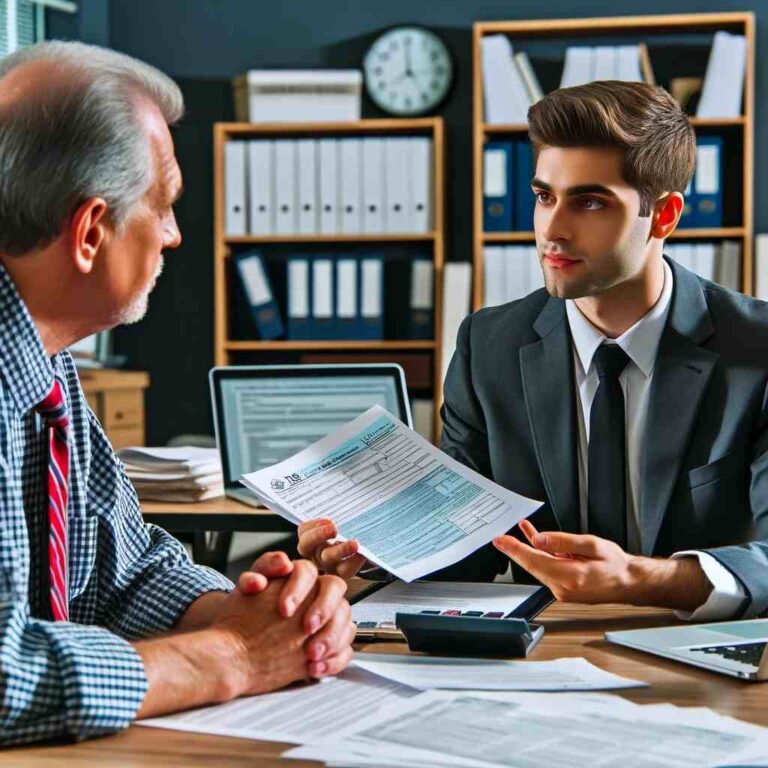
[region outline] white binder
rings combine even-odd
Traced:
[[[410,184],[411,178],[409,165],[410,157],[410,139],[397,137],[385,139],[385,231],[389,233],[406,233],[410,232],[411,220],[410,210],[411,206]]]
[[[485,246],[484,251],[484,298],[483,307],[497,306],[506,302],[509,288],[507,284],[506,267],[507,254],[504,246]]]
[[[531,278],[530,261],[528,246],[507,246],[504,253],[505,266],[506,288],[504,302],[514,301],[525,297],[530,291]]]
[[[593,80],[607,80],[616,79],[617,71],[617,63],[616,65],[617,52],[613,46],[596,46],[593,53],[594,61]]]
[[[312,271],[311,289],[312,293],[312,332],[313,338],[322,339],[330,339],[333,335],[334,313],[333,280],[333,261],[328,258],[316,258],[311,261]]]
[[[339,178],[340,174],[339,141],[335,139],[322,139],[318,141],[319,152],[319,181],[320,211],[319,224],[321,234],[337,234],[341,231],[340,218],[340,191]]]
[[[246,141],[227,141],[224,146],[225,198],[225,236],[241,236],[247,234],[246,213]]]
[[[274,142],[267,140],[253,140],[248,143],[249,167],[248,179],[249,183],[249,233],[256,235],[268,235],[274,233],[274,200],[273,196],[274,180]]]
[[[425,137],[415,137],[410,139],[411,159],[409,165],[412,176],[411,191],[411,214],[410,231],[418,233],[429,232],[431,228],[433,203],[432,186],[432,143],[430,139]]]
[[[309,260],[305,258],[289,258],[288,263],[288,339],[306,339],[310,337],[309,329],[310,325],[310,287]]]
[[[705,279],[713,282],[715,278],[716,252],[716,244],[712,242],[699,243],[694,246],[696,254],[695,257],[696,270],[699,275]]]
[[[361,186],[362,182],[361,165],[361,138],[345,138],[339,140],[341,168],[341,233],[357,234],[362,231],[361,205],[362,201]]]
[[[531,293],[541,288],[545,288],[545,281],[541,264],[536,246],[528,246],[529,272],[529,278],[528,293]]]
[[[274,145],[275,151],[275,197],[276,201],[275,230],[276,234],[295,234],[298,230],[296,213],[297,201],[297,183],[296,140],[276,140]]]
[[[594,68],[593,63],[593,49],[588,46],[573,46],[566,49],[565,61],[560,84],[560,88],[570,87],[588,83],[592,81]]]
[[[310,139],[302,139],[297,141],[298,181],[298,231],[302,234],[316,234],[318,230],[318,210],[319,198],[317,172],[317,141]]]
[[[384,139],[377,137],[367,137],[362,140],[362,231],[366,233],[380,233],[384,231]]]

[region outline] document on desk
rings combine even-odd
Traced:
[[[360,669],[348,668],[342,675],[319,682],[262,695],[242,698],[225,704],[210,706],[167,716],[138,721],[137,725],[260,740],[302,744],[332,735],[360,719],[361,714],[377,710],[381,706],[410,698],[419,692]]]
[[[551,661],[521,661],[423,656],[389,655],[374,653],[357,653],[352,663],[354,667],[361,668],[395,682],[422,690],[440,689],[486,691],[553,691],[604,690],[624,688],[645,687],[647,683],[615,675],[604,671],[582,658],[563,658]]]
[[[605,768],[703,768],[747,762],[768,754],[768,730],[710,712],[705,718],[698,711],[691,715],[684,708],[635,705],[612,696],[582,696],[575,694],[507,694],[431,691],[382,709],[328,739],[285,753],[286,757],[323,760],[330,764],[363,766],[410,765],[513,766],[517,768],[568,768],[581,765],[598,765]]]
[[[408,583],[395,580],[352,605],[352,620],[356,623],[374,623],[378,625],[394,625],[396,613],[420,613],[427,610],[491,613],[506,615],[517,608],[541,588],[537,586],[500,583],[449,582],[435,581],[419,581]]]
[[[457,562],[505,532],[543,504],[504,489],[438,450],[384,409],[376,406],[286,461],[241,477],[241,481],[268,507],[295,524],[318,517],[331,518],[337,525],[340,540],[358,539],[362,555],[407,582]]]

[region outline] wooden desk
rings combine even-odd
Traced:
[[[223,496],[205,501],[189,503],[141,502],[141,508],[144,520],[158,525],[171,532],[193,532],[193,557],[196,563],[214,567],[222,573],[226,571],[227,559],[233,532],[293,532],[296,526],[264,507],[253,507]]]
[[[607,671],[648,682],[650,688],[619,691],[614,693],[641,704],[669,702],[682,706],[707,706],[718,712],[764,726],[768,725],[768,684],[748,683],[605,643],[604,631],[647,627],[675,623],[672,613],[657,610],[610,606],[552,605],[539,618],[546,628],[545,636],[532,655],[533,660],[546,660],[567,656],[583,656]],[[0,765],[57,768],[111,766],[117,765],[135,768],[167,768],[214,765],[218,768],[230,768],[320,765],[315,763],[280,760],[279,756],[288,746],[224,737],[217,737],[135,726],[120,734],[75,745],[21,748],[0,753]],[[405,644],[377,643],[362,646],[367,652],[407,652]]]

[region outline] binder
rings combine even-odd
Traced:
[[[697,226],[696,221],[696,204],[695,181],[695,171],[694,175],[683,193],[684,199],[684,203],[679,225],[680,228],[692,228]]]
[[[341,232],[340,213],[340,170],[339,141],[335,139],[322,139],[318,141],[319,148],[318,152],[319,157],[320,231],[323,234],[337,234]]]
[[[381,340],[383,336],[383,258],[379,256],[374,257],[366,256],[361,258],[359,275],[360,283],[360,323],[359,328],[360,338],[372,340]]]
[[[506,249],[502,246],[485,246],[484,251],[484,307],[491,307],[505,303],[507,299],[506,256]]]
[[[720,118],[737,117],[741,115],[747,53],[746,38],[741,35],[734,35],[724,31],[717,31],[714,36],[712,47],[708,61],[702,90],[697,109],[697,118]]]
[[[409,166],[411,173],[411,219],[409,231],[420,233],[431,231],[432,195],[432,143],[430,139],[425,137],[414,137],[409,140],[411,155]]]
[[[225,235],[230,236],[241,236],[247,234],[246,213],[246,141],[226,141],[224,148],[225,197]]]
[[[325,256],[313,256],[311,260],[312,271],[311,284],[311,310],[312,314],[311,325],[312,338],[316,340],[330,340],[334,338],[334,278],[333,261]]]
[[[408,233],[410,224],[410,182],[409,159],[410,152],[409,139],[397,137],[385,139],[385,231],[389,233]]]
[[[597,81],[602,80],[609,80],[616,79],[617,71],[616,61],[617,53],[613,46],[596,46],[593,51],[593,63],[594,69],[592,75],[592,79]]]
[[[529,246],[507,246],[505,250],[504,258],[505,264],[506,288],[504,302],[514,301],[522,298],[530,293],[531,279]]]
[[[356,234],[362,232],[362,219],[361,212],[362,196],[361,187],[362,183],[361,162],[361,138],[345,138],[339,140],[341,171],[341,232]]]
[[[577,47],[567,47],[560,86],[562,88],[580,85],[588,83],[593,80],[593,49],[588,46],[581,46]]]
[[[296,209],[297,205],[296,150],[296,142],[292,140],[276,140],[274,144],[275,154],[275,188],[276,194],[275,233],[280,234],[293,234],[297,232],[297,224]]]
[[[768,301],[768,235],[764,234],[758,234],[755,238],[755,296],[762,301]]]
[[[319,200],[317,170],[317,141],[309,139],[302,139],[297,141],[298,183],[298,232],[302,234],[314,234],[318,232],[318,206]]]
[[[534,104],[543,98],[544,94],[539,81],[529,59],[528,55],[524,52],[519,52],[514,54],[514,59],[525,85],[530,103]]]
[[[307,340],[312,338],[310,292],[311,285],[309,259],[301,256],[290,256],[287,262],[288,326],[288,339],[293,340]]]
[[[527,112],[532,103],[522,75],[514,59],[514,51],[507,35],[484,35],[481,40],[481,58],[483,82],[485,121],[492,124],[519,123],[527,123]]]
[[[384,232],[384,139],[376,137],[365,137],[362,141],[362,232],[377,234]]]
[[[273,157],[274,149],[272,140],[251,140],[248,145],[249,218],[249,232],[254,235],[268,235],[274,233],[274,221],[273,190],[274,180]]]
[[[470,304],[472,277],[472,265],[465,262],[448,262],[443,268],[443,292],[442,313],[441,376],[444,381],[456,347],[458,329],[462,321],[470,311]]]
[[[513,174],[513,143],[509,141],[495,141],[486,143],[483,153],[483,227],[486,232],[499,231],[511,231],[513,222],[512,212],[513,196],[512,192]]]
[[[531,188],[530,183],[534,175],[533,149],[528,141],[519,141],[515,143],[514,177],[515,181],[514,208],[514,231],[533,231],[533,218],[536,200]]]
[[[696,270],[700,276],[709,281],[714,281],[715,277],[715,258],[716,248],[715,243],[709,242],[698,243],[694,246]]]
[[[270,340],[282,337],[284,333],[284,327],[277,304],[275,300],[263,260],[260,254],[256,252],[248,252],[234,256],[236,271],[246,298],[256,331],[261,339]]]
[[[432,339],[434,331],[433,308],[433,289],[434,271],[432,259],[413,258],[411,264],[409,328],[408,337],[415,340],[423,340]]]
[[[700,137],[697,141],[697,154],[695,184],[696,202],[695,219],[697,227],[722,227],[722,138],[714,136]]]
[[[741,291],[742,277],[741,273],[742,263],[741,246],[738,242],[725,240],[720,245],[720,251],[717,265],[716,266],[716,281],[725,287],[734,291]]]
[[[529,277],[528,294],[545,287],[545,281],[543,271],[536,246],[528,246],[529,272]]]
[[[337,258],[335,266],[336,270],[335,288],[336,292],[336,320],[334,330],[334,338],[341,340],[349,340],[358,338],[359,333],[358,306],[358,263],[356,258]]]

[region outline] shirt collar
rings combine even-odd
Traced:
[[[52,362],[48,357],[40,335],[27,308],[5,268],[0,263],[0,373],[11,396],[19,412],[26,413],[41,401],[48,393],[53,383],[54,373]]]
[[[585,375],[589,372],[595,352],[603,342],[608,341],[618,344],[647,378],[652,374],[659,343],[665,326],[670,307],[673,290],[673,274],[666,260],[663,260],[664,282],[660,297],[650,311],[621,336],[614,340],[607,339],[580,311],[573,300],[566,300],[566,310],[574,347]]]

